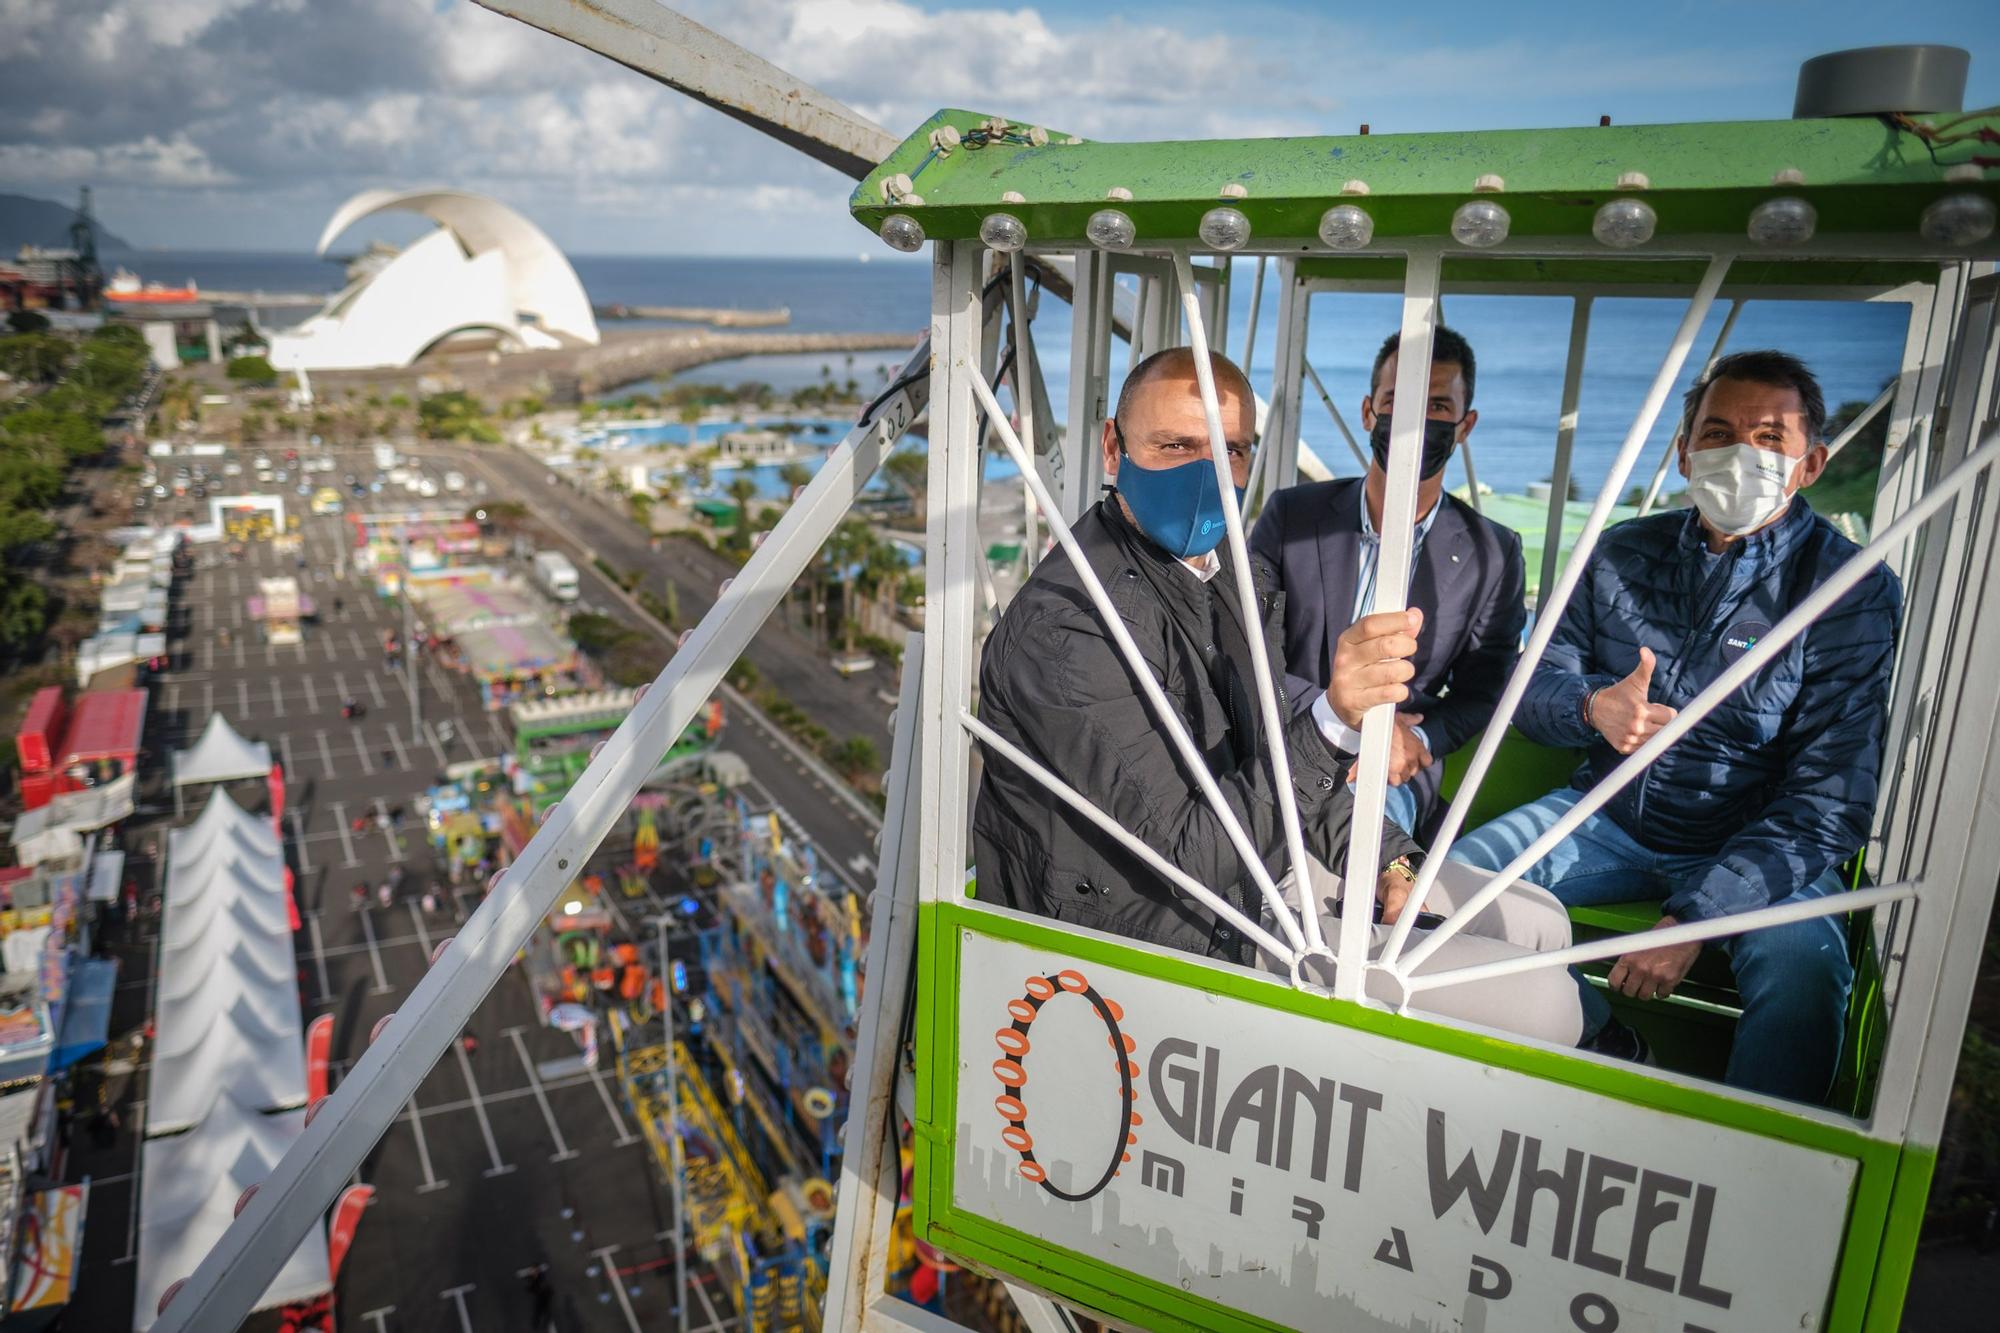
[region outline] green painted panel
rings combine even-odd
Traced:
[[[927,906],[919,914],[917,1059],[915,1223],[924,1239],[976,1264],[1021,1277],[1085,1308],[1147,1328],[1265,1329],[1270,1324],[970,1214],[953,1206],[960,931],[970,931],[1152,976],[1171,983],[1333,1023],[1623,1101],[1852,1158],[1857,1171],[1827,1328],[1841,1331],[1894,1327],[1882,1312],[1899,1310],[1929,1177],[1930,1153],[1775,1108],[1742,1102],[1716,1091],[1665,1084],[1637,1070],[1604,1066],[1554,1052],[1271,986],[1258,978],[1209,968],[1193,957],[1161,957],[1108,941],[1075,936],[1050,923],[1003,918],[955,903]]]
[[[988,117],[950,108],[934,115],[857,187],[849,203],[857,219],[874,231],[888,214],[881,182],[905,174],[925,203],[908,209],[933,239],[967,239],[1010,190],[1026,201],[1005,206],[1025,223],[1032,245],[1079,245],[1087,219],[1115,187],[1127,190],[1141,243],[1192,239],[1201,214],[1221,199],[1225,186],[1241,186],[1247,197],[1230,201],[1251,219],[1254,236],[1308,238],[1348,181],[1366,181],[1368,194],[1348,198],[1368,209],[1378,238],[1448,235],[1450,216],[1483,175],[1500,176],[1515,236],[1588,237],[1596,206],[1615,195],[1623,173],[1642,172],[1650,182],[1643,196],[1658,212],[1658,235],[1741,234],[1750,209],[1776,193],[1800,193],[1818,208],[1820,235],[1870,233],[1914,238],[1921,209],[1944,192],[1968,187],[1995,194],[1993,181],[1951,186],[1917,139],[1867,119],[1690,124],[1461,133],[1133,143],[1070,143],[1057,134],[1041,147],[1005,141],[936,154],[930,132],[944,125],[970,132]],[[1797,171],[1804,184],[1773,186],[1778,173]]]

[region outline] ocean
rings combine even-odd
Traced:
[[[929,268],[884,251],[869,261],[841,259],[573,256],[572,263],[594,302],[790,310],[795,331],[921,332],[928,319]],[[1446,291],[1446,321],[1469,338],[1478,360],[1473,451],[1480,482],[1503,491],[1520,491],[1550,474],[1572,303],[1563,298],[1455,296]],[[1907,307],[1871,302],[1761,301],[1747,304],[1731,337],[1731,348],[1780,347],[1802,356],[1822,380],[1829,406],[1872,399],[1899,367]],[[1574,473],[1587,496],[1601,484],[1681,315],[1685,301],[1620,298],[1595,303],[1579,409]],[[1392,296],[1331,294],[1315,298],[1307,356],[1355,431],[1374,351],[1398,322],[1398,301]],[[151,251],[129,258],[149,280],[172,283],[192,279],[207,289],[331,292],[342,280],[340,265],[308,255]],[[897,354],[867,353],[853,356],[775,357],[704,365],[681,378],[711,382],[765,381],[781,389],[853,377],[864,391],[882,384],[903,361]],[[1037,349],[1053,403],[1065,406],[1070,333],[1066,307],[1048,298],[1036,323]],[[1354,465],[1322,406],[1308,393],[1304,436],[1338,474],[1351,473]],[[1250,374],[1261,390],[1269,386],[1277,304],[1268,285]],[[1232,287],[1231,354],[1241,353],[1253,264],[1240,260]],[[1726,313],[1720,304],[1708,317],[1678,391],[1698,370]],[[1656,428],[1636,480],[1645,481],[1676,420],[1671,406]],[[658,387],[631,385],[609,397]]]

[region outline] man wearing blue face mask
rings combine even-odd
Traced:
[[[1387,809],[1391,820],[1412,833],[1429,826],[1442,810],[1439,793],[1444,757],[1481,735],[1516,664],[1524,619],[1524,566],[1519,535],[1445,492],[1446,465],[1479,419],[1472,406],[1477,370],[1473,349],[1457,331],[1441,326],[1433,336],[1429,395],[1419,410],[1427,417],[1416,506],[1417,526],[1406,602],[1425,616],[1408,697],[1398,708],[1390,758]],[[1392,333],[1377,352],[1361,414],[1374,454],[1365,476],[1291,486],[1270,496],[1252,534],[1252,550],[1275,569],[1284,592],[1287,681],[1294,709],[1315,708],[1340,747],[1358,750],[1358,716],[1338,716],[1316,702],[1330,677],[1334,645],[1343,632],[1372,609],[1388,454],[1400,336]]]
[[[1077,545],[1235,816],[1275,880],[1287,871],[1284,834],[1270,754],[1272,739],[1285,746],[1307,851],[1320,865],[1306,868],[1322,917],[1335,890],[1325,867],[1344,865],[1353,800],[1344,779],[1354,756],[1334,745],[1311,712],[1283,704],[1282,599],[1267,568],[1252,558],[1257,605],[1247,615],[1239,603],[1209,432],[1190,351],[1175,348],[1144,359],[1131,371],[1100,441],[1109,493],[1072,525]],[[979,717],[1128,831],[1251,919],[1270,926],[1262,895],[1092,602],[1083,573],[1061,548],[1050,553],[1011,602],[982,649]],[[980,900],[1238,964],[1257,960],[1252,943],[1003,756],[987,754],[972,826]],[[1312,691],[1339,715],[1405,699],[1420,612],[1366,615],[1340,636],[1332,688]],[[1416,1006],[1572,1043],[1582,1023],[1574,991],[1561,973],[1544,971],[1514,983],[1426,991]],[[1568,942],[1567,923],[1559,904],[1531,889],[1475,920],[1437,956],[1460,964]],[[1239,368],[1217,355],[1212,364],[1231,470],[1238,488],[1247,480],[1254,430],[1253,395]],[[1377,896],[1387,922],[1403,911],[1423,853],[1405,831],[1385,822]],[[1259,706],[1250,635],[1262,636],[1284,720],[1282,737],[1267,736]],[[1456,884],[1441,882],[1426,907],[1447,910]]]
[[[1722,358],[1687,391],[1677,447],[1692,509],[1662,512],[1608,529],[1597,546],[1524,698],[1516,724],[1539,743],[1588,748],[1570,786],[1521,807],[1459,841],[1450,856],[1493,871],[1507,865],[1857,551],[1797,494],[1825,469],[1825,404],[1817,381],[1800,360],[1779,351],[1750,351]],[[1901,591],[1895,575],[1879,566],[1780,655],[1524,873],[1572,906],[1658,898],[1661,928],[1841,891],[1838,867],[1864,844],[1875,804]],[[1842,919],[1829,916],[1724,939],[1743,1005],[1725,1077],[1731,1084],[1809,1103],[1825,1097],[1839,1057],[1851,971]],[[1643,1002],[1671,996],[1700,952],[1700,945],[1646,949],[1638,938],[1608,974],[1609,989]],[[1587,1048],[1644,1059],[1645,1042],[1613,1017],[1606,997],[1584,984]]]

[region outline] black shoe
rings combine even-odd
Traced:
[[[1597,1032],[1580,1043],[1579,1049],[1613,1058],[1646,1065],[1657,1065],[1645,1039],[1639,1033],[1612,1016]]]

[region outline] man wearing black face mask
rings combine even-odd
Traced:
[[[1418,488],[1416,542],[1408,604],[1424,615],[1409,699],[1399,705],[1390,764],[1388,815],[1407,830],[1425,829],[1442,813],[1438,792],[1444,757],[1479,735],[1492,715],[1515,663],[1525,618],[1523,559],[1518,535],[1445,493],[1445,467],[1478,420],[1472,405],[1477,365],[1470,345],[1456,331],[1440,326],[1434,334],[1421,478]],[[1286,596],[1285,632],[1288,694],[1301,709],[1329,684],[1334,647],[1343,631],[1372,610],[1398,357],[1399,335],[1392,334],[1377,352],[1360,418],[1370,434],[1373,457],[1365,477],[1295,486],[1272,495],[1252,535],[1251,549],[1277,570]],[[1326,718],[1320,709],[1329,738],[1342,749],[1358,750],[1359,715]]]

